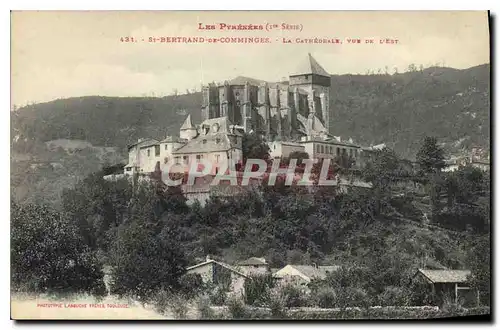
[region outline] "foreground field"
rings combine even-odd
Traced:
[[[120,300],[112,296],[107,297],[100,301],[91,296],[78,296],[61,299],[41,296],[13,295],[11,298],[11,318],[16,320],[37,319],[54,320],[59,319],[72,320],[76,319],[123,320],[129,319],[140,320],[156,320],[173,319],[173,316],[166,316],[159,314],[151,307],[143,307],[140,303],[124,300]]]

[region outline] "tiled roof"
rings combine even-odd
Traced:
[[[258,86],[261,84],[266,82],[266,81],[258,79],[247,77],[241,76],[239,76],[233,79],[228,82],[231,85],[245,85],[246,81],[247,82],[251,85]]]
[[[237,264],[242,266],[249,265],[267,265],[267,263],[264,258],[250,257],[252,258],[250,258],[239,263]]]
[[[334,271],[338,269],[340,267],[336,266],[318,266],[318,267],[310,265],[287,265],[295,269],[310,279],[316,278],[321,279],[327,278],[326,277],[328,272]]]
[[[307,58],[302,62],[301,62],[297,68],[291,75],[295,75],[314,74],[323,76],[330,77],[330,74],[314,59],[310,53],[309,53]]]
[[[232,146],[228,138],[226,133],[218,133],[204,136],[202,135],[196,138],[191,140],[183,146],[172,152],[172,154],[198,153],[217,152],[221,152],[229,150],[233,147]]]
[[[156,140],[152,140],[146,143],[142,143],[144,144],[141,143],[139,146],[140,149],[145,148],[156,145],[159,145],[160,143],[160,142]]]
[[[467,277],[471,274],[470,270],[438,270],[421,269],[417,270],[430,281],[434,283],[463,283],[467,282]]]
[[[179,137],[172,136],[168,136],[160,142],[167,142],[182,143],[186,143],[187,141],[186,139],[182,139]]]
[[[152,145],[159,143],[159,141],[154,139],[145,139],[138,141],[129,145],[128,144],[128,149],[129,149],[137,145],[139,148]]]
[[[185,270],[190,270],[196,268],[212,263],[218,264],[219,265],[237,274],[246,278],[248,278],[248,276],[242,273],[231,266],[223,262],[217,261],[212,259],[189,267]]]
[[[183,124],[180,128],[180,130],[191,129],[195,128],[193,124],[192,125],[191,117],[190,113],[185,120]]]
[[[172,154],[199,153],[216,152],[221,152],[229,150],[235,147],[228,138],[228,135],[234,135],[241,136],[242,134],[236,129],[232,129],[233,125],[227,117],[220,117],[205,120],[200,124],[199,135],[188,142],[183,146],[174,151]],[[204,130],[205,128],[209,130],[205,134]]]

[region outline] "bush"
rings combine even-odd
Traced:
[[[364,289],[352,287],[342,287],[337,289],[337,307],[343,308],[348,307],[361,307],[359,308],[368,307],[371,305],[371,300],[367,293]]]
[[[32,292],[85,292],[97,295],[105,295],[102,266],[98,261],[94,252],[85,244],[76,227],[68,220],[63,218],[56,212],[44,206],[27,204],[22,206],[13,205],[11,212],[11,253],[12,283],[14,289],[22,289]]]
[[[200,314],[200,318],[205,320],[209,320],[217,318],[214,312],[210,307],[210,301],[206,298],[201,298],[198,302],[197,307],[198,311]]]
[[[175,319],[185,319],[187,318],[188,306],[188,302],[187,300],[177,296],[177,297],[172,300],[170,306],[170,310],[173,312]]]
[[[170,291],[164,290],[159,290],[159,292],[152,298],[152,302],[154,305],[156,310],[161,314],[166,314],[169,308],[173,295]]]
[[[247,309],[244,303],[241,299],[235,298],[230,298],[227,305],[230,316],[233,319],[243,319],[248,318],[248,314]]]
[[[307,306],[308,302],[305,291],[301,288],[296,285],[292,284],[286,284],[278,290],[278,294],[282,297],[285,307],[296,307]]]
[[[210,291],[209,296],[209,300],[211,304],[217,306],[221,306],[225,304],[227,299],[227,293],[220,287],[216,287]]]
[[[337,297],[333,289],[328,287],[324,287],[319,290],[316,294],[316,300],[318,307],[325,308],[332,308],[336,307]]]
[[[272,295],[269,302],[269,306],[271,314],[271,317],[275,319],[286,319],[288,316],[285,309],[285,302],[283,298],[279,295]]]
[[[406,306],[410,304],[410,293],[406,290],[404,288],[392,286],[389,286],[384,289],[384,291],[377,296],[377,300],[379,305],[384,306]]]
[[[203,291],[205,286],[203,282],[202,278],[200,274],[183,274],[179,279],[179,283],[180,289],[183,294],[190,295],[197,294]]]
[[[267,306],[270,301],[270,290],[275,286],[275,280],[271,274],[265,274],[253,276],[251,280],[245,281],[244,287],[245,297],[244,295],[245,303],[249,305],[260,306]]]
[[[152,299],[152,303],[154,304],[156,311],[161,314],[166,315],[171,311],[176,319],[184,319],[187,317],[189,298],[181,293],[181,294],[166,290],[160,290]]]

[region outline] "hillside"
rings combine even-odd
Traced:
[[[384,142],[392,145],[397,152],[406,157],[413,158],[423,137],[427,135],[439,137],[440,142],[447,143],[447,152],[455,152],[476,145],[489,149],[490,129],[490,66],[486,64],[464,70],[436,67],[430,68],[420,71],[391,75],[345,75],[332,77],[332,97],[333,117],[331,121],[332,132],[336,135],[351,136],[357,140],[367,144]]]
[[[13,200],[21,202],[33,202],[48,203],[58,206],[61,197],[61,193],[64,188],[71,188],[80,180],[92,173],[101,170],[104,166],[120,163],[124,164],[126,159],[124,154],[114,147],[97,147],[85,141],[60,139],[51,141],[44,144],[36,144],[33,153],[20,153],[15,151],[11,152],[11,195]]]
[[[367,144],[384,142],[394,146],[397,151],[407,157],[411,157],[415,154],[422,137],[426,135],[434,135],[451,144],[461,140],[460,148],[478,144],[489,149],[490,127],[490,65],[487,64],[463,70],[438,67],[429,68],[419,71],[390,75],[381,74],[332,76],[331,119],[332,133]],[[11,124],[13,147],[16,151],[31,151],[33,143],[61,139],[81,139],[99,146],[112,146],[121,148],[140,137],[162,137],[168,134],[176,134],[186,115],[191,114],[195,122],[200,120],[201,92],[160,98],[148,97],[106,97],[94,96],[63,99],[23,107],[12,113]]]
[[[94,96],[63,99],[28,106],[11,113],[11,133],[14,150],[21,152],[31,152],[34,144],[59,139],[70,139],[85,140],[96,146],[125,148],[130,142],[135,141],[140,137],[163,137],[167,134],[178,134],[178,130],[187,114],[191,114],[194,120],[200,120],[201,93],[188,94],[161,98],[145,97],[106,97]]]

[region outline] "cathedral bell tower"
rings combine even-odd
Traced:
[[[331,77],[329,73],[313,58],[311,54],[309,54],[305,61],[301,63],[295,72],[290,75],[289,80],[290,87],[303,89],[310,95],[312,95],[312,100],[309,100],[312,104],[313,109],[309,109],[309,113],[314,113],[322,122],[328,132],[330,125],[329,103],[330,95]],[[321,108],[315,106],[315,95],[320,95]]]

